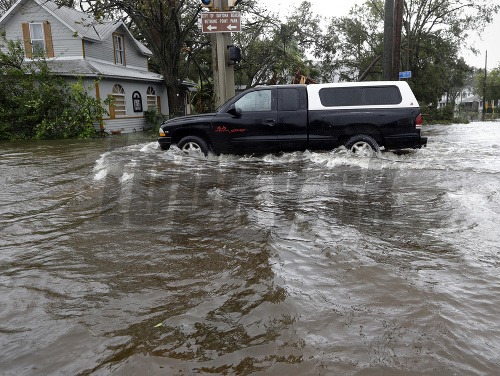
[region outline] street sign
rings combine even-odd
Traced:
[[[240,12],[236,11],[231,11],[227,12],[205,12],[201,14],[202,32],[205,33],[238,32],[242,31],[241,30],[241,19]]]
[[[406,79],[411,78],[412,74],[412,72],[410,71],[401,71],[403,72],[399,72],[399,79]]]

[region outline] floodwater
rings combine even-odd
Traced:
[[[143,135],[121,136],[104,140],[0,143],[0,375],[379,375],[500,375],[500,123],[424,127],[423,133],[430,138],[428,148],[401,155],[386,153],[379,159],[361,159],[348,155],[345,150],[242,157],[226,156],[203,158],[182,154],[179,150],[159,151],[154,139]]]

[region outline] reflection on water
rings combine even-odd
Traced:
[[[9,375],[60,374],[275,374],[494,375],[500,368],[498,307],[500,303],[499,252],[500,127],[496,124],[478,123],[465,126],[428,127],[429,147],[403,155],[386,154],[379,160],[353,158],[342,149],[326,153],[294,153],[260,156],[210,156],[207,160],[185,155],[177,150],[159,151],[155,142],[140,135],[105,140],[0,144],[0,163],[0,291],[2,295],[0,314],[0,370]]]

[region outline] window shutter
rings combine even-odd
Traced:
[[[162,113],[161,108],[161,97],[159,96],[156,97],[157,107],[157,113],[160,114]]]
[[[50,23],[46,20],[43,24],[44,35],[45,39],[47,57],[52,58],[54,57],[54,51],[52,38],[51,27]]]
[[[109,108],[109,112],[110,116],[111,119],[115,119],[116,118],[116,114],[115,110],[114,99],[111,104],[110,102]]]
[[[23,41],[24,41],[25,55],[28,58],[32,58],[32,48],[30,34],[29,23],[22,23]]]

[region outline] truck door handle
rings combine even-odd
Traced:
[[[271,126],[274,126],[276,124],[276,120],[274,119],[265,119],[264,122],[264,124]]]

